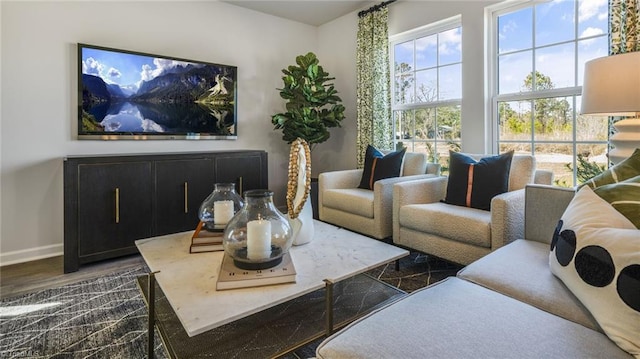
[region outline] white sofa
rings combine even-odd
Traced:
[[[404,157],[401,176],[392,178],[383,179],[375,182],[373,190],[358,188],[363,173],[363,169],[346,170],[326,172],[319,175],[318,186],[318,201],[319,219],[332,224],[379,239],[388,238],[392,233],[392,203],[393,185],[397,183],[416,179],[436,177],[440,171],[439,164],[427,163],[427,154],[407,152]]]
[[[503,247],[464,268],[457,275],[415,292],[360,319],[325,340],[317,347],[317,359],[376,358],[609,358],[633,358],[605,335],[592,316],[570,291],[549,270],[549,244],[558,221],[574,194],[573,190],[547,186],[528,185],[526,189],[525,237]]]
[[[397,245],[415,250],[461,264],[468,264],[518,238],[522,238],[524,231],[524,187],[530,183],[551,185],[554,173],[536,169],[535,157],[527,155],[518,155],[513,157],[510,170],[508,192],[495,196],[491,201],[491,210],[489,211],[443,203],[447,189],[447,177],[430,178],[396,184],[393,189],[393,242]],[[474,155],[477,159],[482,156]]]

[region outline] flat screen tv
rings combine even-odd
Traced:
[[[231,66],[116,49],[78,43],[78,139],[237,139],[237,67]]]

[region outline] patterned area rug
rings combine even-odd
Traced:
[[[139,276],[148,273],[146,266],[90,280],[2,300],[0,307],[0,358],[145,358],[147,349],[147,310],[135,280]],[[408,292],[421,288],[455,274],[461,267],[441,260],[416,253],[402,259],[400,272],[396,271],[394,263],[374,269],[369,274]],[[319,340],[285,357],[291,359],[313,357]],[[156,333],[154,354],[157,359],[167,357],[158,334]]]
[[[405,257],[400,260],[400,271],[395,271],[395,263],[390,263],[375,269],[369,272],[373,276],[402,290],[409,293],[442,280],[450,276],[454,276],[463,266],[456,264],[434,257],[412,251],[409,256]]]
[[[135,281],[136,277],[147,273],[147,268],[142,267],[95,279],[2,300],[0,307],[0,358],[146,358],[147,344],[147,312],[146,307]],[[155,351],[156,358],[166,358],[162,347],[158,346]],[[156,344],[160,342],[157,334]]]

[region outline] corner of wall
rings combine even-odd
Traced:
[[[0,254],[0,266],[4,266],[14,264],[27,262],[45,258],[54,257],[63,255],[63,244],[57,244],[53,245],[45,246],[3,253]]]

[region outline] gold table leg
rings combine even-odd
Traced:
[[[148,318],[148,359],[154,359],[154,341],[155,313],[155,274],[159,272],[152,272],[148,274],[148,286],[147,290],[148,296],[148,309],[149,313]]]
[[[326,285],[325,288],[326,312],[326,335],[329,336],[333,333],[334,329],[334,320],[333,313],[334,315],[333,307],[334,303],[333,296],[334,283],[330,280],[326,279],[324,281]]]

